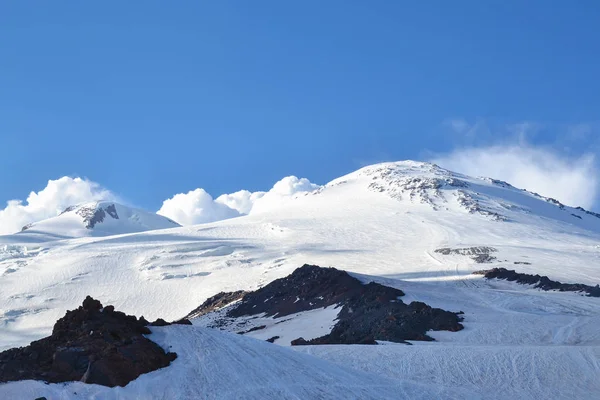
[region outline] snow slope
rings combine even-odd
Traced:
[[[44,396],[48,398],[145,399],[217,399],[221,400],[254,399],[381,399],[429,399],[438,397],[443,390],[445,398],[463,399],[467,392],[393,379],[358,371],[264,342],[208,329],[184,326],[171,326],[162,328],[153,328],[153,334],[148,336],[166,349],[177,352],[178,357],[169,367],[143,375],[125,387],[109,388],[103,386],[78,383],[47,385],[41,382],[32,381],[16,382],[0,385],[0,397],[8,399],[32,399]]]
[[[177,223],[165,217],[142,210],[129,207],[117,203],[100,201],[100,202],[85,203],[69,207],[57,216],[24,226],[18,240],[25,240],[29,239],[41,241],[50,241],[54,239],[60,239],[90,236],[105,236],[178,227]]]
[[[600,282],[600,217],[587,211],[566,206],[499,181],[467,177],[425,163],[403,162],[372,165],[340,178],[311,193],[301,195],[271,211],[203,225],[131,234],[52,241],[34,240],[23,234],[0,237],[0,349],[23,344],[48,334],[55,321],[89,294],[130,314],[171,319],[182,317],[216,292],[256,288],[289,273],[305,263],[337,267],[404,290],[404,302],[416,300],[451,311],[465,311],[465,330],[455,333],[437,332],[430,334],[439,341],[428,345],[378,347],[370,353],[375,361],[360,361],[367,349],[350,346],[314,350],[314,355],[397,379],[401,376],[427,384],[431,379],[428,371],[441,371],[432,382],[446,388],[465,386],[485,398],[498,398],[501,388],[520,398],[546,398],[549,389],[556,391],[556,398],[568,398],[569,391],[600,396],[600,388],[587,378],[600,375],[598,352],[600,344],[600,300],[571,293],[545,292],[511,283],[486,281],[470,272],[497,266],[528,273],[540,273],[556,280],[594,285]],[[476,246],[492,247],[496,260],[489,264],[477,264],[470,255],[436,253],[439,248],[468,248]],[[390,352],[385,364],[375,366],[380,352]],[[447,360],[455,360],[461,368],[446,368]],[[557,370],[563,376],[581,379],[556,379]]]

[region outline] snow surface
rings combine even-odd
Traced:
[[[466,312],[463,332],[429,332],[438,342],[428,344],[379,346],[346,346],[294,348],[345,365],[398,380],[410,379],[439,389],[439,397],[452,396],[461,387],[482,398],[547,398],[551,392],[554,398],[600,397],[600,389],[592,377],[600,376],[600,300],[573,293],[546,292],[504,281],[487,281],[471,272],[501,266],[521,272],[546,275],[554,280],[595,285],[600,282],[600,218],[584,210],[574,209],[495,180],[466,177],[425,163],[401,162],[374,165],[340,178],[312,192],[296,196],[272,211],[196,226],[130,234],[57,240],[51,235],[18,234],[0,237],[0,349],[26,344],[49,334],[55,321],[68,309],[76,308],[87,294],[130,314],[171,319],[182,317],[218,291],[253,290],[287,274],[305,263],[346,269],[366,281],[375,280],[404,290],[404,302],[419,300],[435,307]],[[470,256],[436,254],[439,247],[462,248],[476,246],[495,247],[496,262],[478,265]]]
[[[153,328],[153,334],[148,336],[166,349],[177,352],[178,357],[169,367],[143,375],[123,388],[110,388],[82,383],[52,384],[48,385],[37,381],[23,381],[0,385],[0,397],[8,399],[32,399],[43,396],[52,399],[78,398],[83,399],[215,399],[221,400],[254,399],[404,399],[435,399],[443,392],[445,398],[463,399],[467,392],[401,380],[392,379],[348,368],[262,341],[202,328],[186,326],[173,326],[164,328]]]
[[[231,324],[220,326],[219,329],[237,333],[243,333],[245,336],[263,340],[278,337],[274,343],[286,346],[291,346],[291,341],[300,337],[309,340],[329,334],[336,323],[337,316],[342,309],[338,304],[331,306],[292,314],[279,318],[275,316],[265,318],[264,314],[256,316],[242,317],[231,319]],[[213,313],[206,314],[198,318],[191,319],[194,325],[206,327],[214,327],[215,320],[224,317],[230,306],[224,307]],[[252,328],[261,328],[250,332]]]

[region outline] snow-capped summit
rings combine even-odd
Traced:
[[[24,226],[21,234],[45,234],[60,238],[69,238],[89,236],[105,236],[179,227],[180,225],[166,217],[142,210],[129,207],[114,202],[99,201],[80,204],[68,207],[57,216]]]
[[[553,219],[596,231],[600,230],[600,214],[586,210],[581,207],[570,207],[553,198],[545,197],[525,189],[519,189],[506,182],[488,177],[472,177],[447,170],[435,164],[408,160],[404,161],[382,163],[368,166],[334,180],[320,190],[321,192],[338,185],[351,184],[365,188],[372,192],[379,192],[406,205],[423,205],[435,211],[454,211],[485,216],[494,221],[513,221],[527,215]]]

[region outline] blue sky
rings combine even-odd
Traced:
[[[426,1],[307,1],[297,2],[266,1],[162,2],[149,1],[105,2],[1,2],[0,15],[0,200],[25,199],[31,190],[42,190],[49,180],[69,176],[90,178],[132,204],[154,210],[172,195],[202,187],[214,196],[242,189],[267,190],[280,178],[294,174],[320,184],[370,163],[403,159],[452,159],[458,169],[462,149],[475,148],[497,152],[505,146],[540,151],[565,162],[565,169],[587,161],[583,174],[594,175],[600,102],[600,3],[593,1]]]

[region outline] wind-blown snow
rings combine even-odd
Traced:
[[[128,313],[148,318],[180,319],[216,292],[258,288],[306,263],[345,269],[367,280],[375,280],[404,290],[404,302],[416,300],[451,311],[465,311],[463,332],[429,332],[438,342],[411,346],[356,346],[312,347],[300,350],[358,369],[382,374],[392,379],[411,379],[441,391],[429,398],[446,397],[462,386],[476,398],[547,398],[550,391],[557,398],[600,396],[600,389],[591,377],[600,375],[598,359],[600,344],[600,300],[573,293],[546,292],[509,282],[485,280],[471,271],[500,266],[522,272],[546,275],[555,280],[593,285],[600,283],[600,219],[595,214],[570,207],[497,181],[455,174],[428,163],[404,162],[373,165],[335,180],[316,190],[298,193],[269,211],[203,225],[122,235],[36,242],[21,234],[0,237],[0,306],[0,348],[23,345],[50,333],[52,325],[68,309],[78,306],[87,294]],[[478,264],[468,255],[437,253],[435,249],[481,247],[496,248],[492,264]]]

